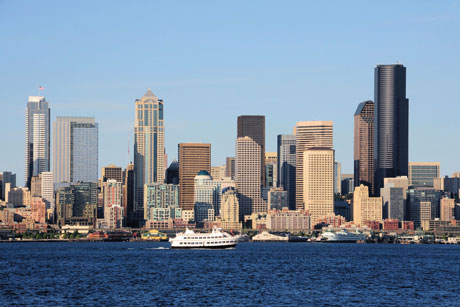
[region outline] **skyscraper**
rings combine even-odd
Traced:
[[[277,143],[278,159],[277,164],[278,171],[277,186],[282,188],[288,192],[288,205],[290,210],[295,210],[296,186],[296,139],[295,135],[278,135],[277,139]]]
[[[139,220],[143,220],[144,212],[143,204],[144,200],[143,193],[145,184],[160,183],[164,182],[165,169],[164,128],[163,105],[163,100],[157,98],[149,88],[141,99],[136,99],[135,105],[134,150],[134,171],[136,179],[135,182],[135,219]]]
[[[317,223],[320,218],[333,214],[334,214],[334,178],[333,174],[334,162],[334,151],[329,148],[315,148],[306,149],[303,154],[303,198],[304,209],[310,213],[313,227]]]
[[[361,185],[356,187],[353,195],[353,220],[355,224],[362,226],[366,225],[367,222],[372,221],[382,221],[382,197],[369,197],[369,190],[367,186]]]
[[[54,179],[53,172],[43,172],[41,175],[41,196],[45,202],[46,204],[47,209],[52,209],[53,213],[55,208],[54,187]]]
[[[131,226],[134,218],[134,179],[134,165],[131,161],[127,166],[123,173],[123,196],[122,194],[123,212],[128,226]]]
[[[261,170],[260,174],[261,178],[261,182],[264,186],[265,182],[265,116],[257,115],[242,115],[237,117],[237,138],[243,137],[247,136],[254,140],[260,147],[260,154],[261,156],[260,161],[261,165],[260,166]]]
[[[239,203],[238,199],[237,194],[234,187],[227,187],[222,190],[221,209],[220,215],[223,229],[233,229],[238,230],[242,228],[241,222],[239,222]]]
[[[199,172],[203,170],[209,173],[211,172],[211,144],[197,143],[182,143],[178,145],[179,169],[179,196],[180,208],[183,210],[194,210],[194,178]]]
[[[98,125],[95,121],[95,117],[57,117],[53,125],[53,171],[55,183],[75,183],[79,181],[86,182],[97,182],[98,178]]]
[[[375,69],[375,96],[374,101],[375,105],[374,114],[374,147],[375,173],[374,178],[375,184],[374,191],[377,195],[383,186],[383,179],[387,177],[408,176],[408,141],[409,101],[406,97],[406,68],[400,64],[394,65],[378,65]]]
[[[48,103],[43,96],[29,96],[29,100],[25,112],[25,185],[30,188],[32,176],[37,176],[41,173],[50,170],[50,111]]]
[[[249,215],[255,212],[267,212],[268,208],[267,203],[261,198],[261,187],[262,185],[260,173],[260,161],[261,157],[260,152],[261,146],[250,137],[246,136],[237,138],[236,145],[236,187],[237,187],[240,210],[239,208],[240,220],[242,221],[245,215]]]
[[[297,123],[294,129],[294,134],[296,137],[296,209],[304,209],[304,187],[303,180],[304,176],[303,167],[304,167],[303,158],[304,151],[315,147],[333,149],[333,121],[307,121],[303,122],[297,122]]]
[[[370,195],[374,195],[374,145],[373,141],[374,135],[374,103],[371,101],[364,101],[358,105],[358,107],[354,115],[354,182],[356,186],[360,186],[362,184],[369,187],[369,191]]]

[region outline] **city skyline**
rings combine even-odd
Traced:
[[[201,142],[213,144],[212,165],[223,165],[226,157],[233,154],[235,119],[240,114],[260,114],[266,116],[266,152],[276,151],[276,135],[289,134],[295,122],[309,120],[333,120],[336,160],[341,162],[343,173],[353,173],[353,123],[350,119],[358,103],[373,98],[373,68],[380,63],[390,64],[399,61],[408,67],[407,84],[407,96],[411,99],[409,161],[440,161],[442,175],[449,175],[458,169],[452,153],[459,149],[443,132],[455,129],[454,112],[447,112],[453,101],[459,63],[453,61],[458,39],[446,39],[458,23],[459,6],[451,3],[437,5],[425,4],[414,11],[409,5],[402,4],[390,20],[380,16],[368,16],[362,12],[370,11],[371,6],[361,3],[359,13],[349,9],[351,16],[345,17],[351,24],[340,29],[337,24],[344,24],[343,3],[330,9],[330,15],[338,20],[329,27],[324,27],[316,34],[308,30],[313,24],[323,25],[323,21],[314,16],[314,12],[322,8],[322,4],[298,4],[298,11],[311,17],[299,20],[299,28],[292,29],[292,22],[286,17],[295,11],[287,7],[265,7],[259,16],[251,16],[261,22],[261,26],[249,25],[248,15],[255,11],[256,4],[246,4],[248,13],[234,12],[243,19],[240,27],[248,29],[238,49],[232,45],[238,37],[230,35],[228,41],[215,36],[215,31],[202,29],[201,39],[216,39],[216,46],[221,47],[223,58],[209,53],[197,45],[191,47],[191,55],[179,60],[179,65],[173,66],[170,57],[156,47],[149,53],[138,51],[124,55],[116,50],[110,52],[107,59],[97,62],[106,52],[105,44],[93,43],[95,55],[87,58],[79,54],[84,46],[76,46],[69,55],[69,61],[54,57],[53,46],[60,50],[61,46],[50,40],[43,33],[58,35],[69,28],[83,8],[68,11],[68,20],[61,20],[62,29],[55,29],[45,22],[53,13],[63,8],[58,5],[51,9],[34,4],[24,5],[11,2],[1,4],[5,15],[0,21],[0,25],[17,24],[10,18],[21,9],[26,17],[41,11],[44,17],[37,22],[27,18],[16,30],[9,29],[0,34],[5,42],[16,40],[18,47],[38,41],[51,46],[25,56],[21,50],[11,47],[0,51],[9,62],[4,62],[6,74],[0,76],[3,85],[10,90],[0,92],[0,104],[10,116],[1,123],[2,130],[12,131],[5,136],[6,147],[1,153],[0,167],[17,173],[19,183],[24,179],[23,161],[14,161],[23,150],[23,112],[28,96],[36,94],[39,85],[46,89],[41,93],[51,105],[52,122],[58,115],[89,116],[96,117],[100,125],[100,165],[114,164],[125,165],[132,160],[134,110],[132,102],[149,88],[166,102],[166,148],[170,163],[177,155],[175,148],[180,142]],[[127,27],[121,38],[121,49],[126,52],[132,40],[124,34],[139,28],[139,36],[158,38],[156,43],[166,43],[175,55],[181,55],[180,48],[183,43],[172,44],[171,39],[184,39],[199,24],[186,29],[183,24],[190,18],[182,16],[184,20],[155,29],[140,20],[136,28],[125,21],[118,25],[111,21],[107,24],[115,28]],[[70,32],[81,42],[85,36],[92,42],[103,28],[91,11],[84,27]],[[273,16],[275,12],[286,25],[277,28],[266,24],[263,18]],[[283,46],[276,48],[267,39],[272,33],[278,38],[288,34]],[[146,10],[156,8],[165,14],[158,17],[165,18],[171,11],[159,4],[146,6]],[[249,42],[256,32],[262,36],[259,42],[270,48],[261,48]],[[225,26],[231,21],[224,15],[222,21],[215,26],[228,35]],[[331,40],[337,30],[351,41]],[[381,42],[402,47],[397,49],[381,48]],[[38,63],[45,69],[26,74]],[[200,14],[205,22],[215,21],[214,17]],[[161,36],[162,31],[173,31],[170,39]],[[443,48],[443,58],[433,56],[439,48]],[[371,41],[363,51],[360,47],[365,39]],[[138,6],[132,6],[130,11],[143,14]],[[213,132],[200,133],[207,127],[214,127]],[[154,59],[159,56],[166,58],[163,64]],[[120,62],[119,66],[107,69],[114,61]],[[116,38],[109,35],[104,42],[109,43]],[[359,35],[349,36],[350,30],[357,30]],[[120,8],[113,8],[115,15],[122,14]],[[366,20],[367,29],[357,26]],[[126,77],[114,72],[119,67]],[[306,39],[297,38],[300,33],[306,33]],[[315,42],[320,46],[316,49],[311,49]],[[192,56],[198,56],[197,61],[190,61]],[[198,116],[203,111],[210,116]],[[380,10],[394,10],[381,6]],[[37,30],[43,35],[32,35]],[[105,112],[110,105],[110,116]],[[380,44],[371,44],[378,38]],[[286,26],[293,32],[289,36]],[[197,63],[203,67],[197,70]],[[344,73],[348,79],[343,82]],[[155,74],[147,73],[154,69]]]

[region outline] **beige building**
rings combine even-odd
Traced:
[[[6,186],[7,196],[8,194],[6,201],[7,203],[11,203],[15,206],[30,206],[31,196],[30,190],[27,188],[20,187],[12,188],[9,187],[10,183],[7,183]]]
[[[197,143],[182,143],[178,145],[179,169],[179,202],[181,210],[194,210],[194,179],[199,172],[203,170],[209,173],[211,172],[211,144]]]
[[[455,205],[455,199],[451,199],[446,197],[441,199],[440,204],[440,219],[443,221],[450,221],[454,219],[455,219],[454,213]]]
[[[361,226],[365,225],[369,221],[375,221],[382,222],[382,210],[383,204],[382,197],[369,197],[369,188],[361,184],[360,186],[355,188],[353,195],[353,220],[355,224]]]
[[[304,151],[303,156],[303,203],[305,207],[305,211],[309,212],[311,216],[312,227],[317,223],[318,219],[334,213],[334,151],[329,148],[312,148]]]
[[[298,122],[294,128],[294,134],[296,138],[296,209],[304,209],[304,195],[303,197],[304,186],[303,182],[304,178],[303,164],[304,151],[311,148],[317,147],[333,149],[333,121],[306,121],[302,122]]]
[[[251,137],[239,137],[236,142],[236,186],[238,191],[240,208],[239,212],[241,221],[245,215],[250,215],[253,213],[267,212],[268,206],[266,202],[261,197],[261,174],[260,161],[261,157],[260,153],[261,147]]]
[[[311,227],[310,220],[311,218],[307,211],[301,210],[293,211],[288,209],[287,207],[282,210],[270,210],[267,215],[266,220],[266,228],[273,231],[303,232],[308,231]]]
[[[224,229],[233,229],[238,230],[242,228],[242,224],[239,221],[239,203],[237,193],[234,188],[231,187],[223,189],[221,201],[220,215],[221,227]]]
[[[194,220],[194,210],[182,210],[181,215],[182,220],[186,221],[184,222],[190,222],[188,221]]]
[[[135,220],[141,221],[143,218],[143,193],[145,184],[160,183],[164,183],[165,169],[165,138],[163,110],[164,105],[162,100],[157,98],[149,88],[142,98],[136,99],[135,104],[134,148],[134,165],[135,183],[134,204]]]
[[[110,179],[103,183],[103,189],[104,211],[104,221],[108,228],[121,228],[123,225],[123,217],[122,194],[122,183],[114,179]]]
[[[403,196],[405,200],[407,198],[407,194],[406,193],[408,189],[409,185],[409,180],[407,176],[398,176],[400,177],[390,178],[384,178],[384,186],[391,186],[391,184],[393,184],[392,187],[401,188],[403,188]]]
[[[54,179],[53,172],[43,172],[41,175],[41,195],[47,206],[47,209],[51,209],[54,213],[55,205],[54,184]]]
[[[211,175],[214,180],[220,180],[226,177],[226,165],[221,165],[223,166],[212,166],[211,169]]]
[[[31,197],[41,197],[41,174],[37,175],[39,176],[35,176],[31,177],[31,187],[30,191],[31,193]]]

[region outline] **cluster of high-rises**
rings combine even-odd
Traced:
[[[335,226],[350,223],[356,226],[379,227],[418,227],[438,220],[450,221],[460,216],[455,200],[459,194],[460,176],[440,179],[440,163],[409,163],[408,146],[409,104],[406,94],[406,69],[402,64],[378,65],[375,69],[375,101],[367,100],[359,104],[354,116],[354,175],[341,174],[341,164],[335,161],[332,121],[301,121],[293,124],[293,134],[278,135],[276,152],[268,152],[266,146],[265,115],[240,115],[236,120],[235,154],[226,158],[226,165],[211,166],[211,143],[178,143],[178,161],[174,161],[168,166],[165,148],[165,132],[164,103],[149,89],[142,98],[135,100],[134,139],[133,161],[125,168],[113,165],[104,166],[98,177],[98,124],[93,117],[57,116],[51,127],[49,103],[41,96],[30,96],[26,109],[25,188],[17,188],[15,175],[6,171],[0,175],[0,192],[5,208],[0,216],[2,221],[15,219],[10,213],[22,215],[28,227],[34,223],[53,223],[61,227],[79,225],[99,228],[142,227],[152,228],[209,227],[216,225],[229,229],[251,228],[302,231],[326,224]]]

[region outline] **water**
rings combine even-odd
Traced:
[[[460,304],[460,246],[422,245],[269,243],[242,243],[232,250],[170,250],[167,243],[17,243],[0,245],[0,306],[9,305],[128,306],[179,305],[183,306],[222,305],[271,305],[275,306],[306,305],[417,305],[422,304],[451,306]]]

